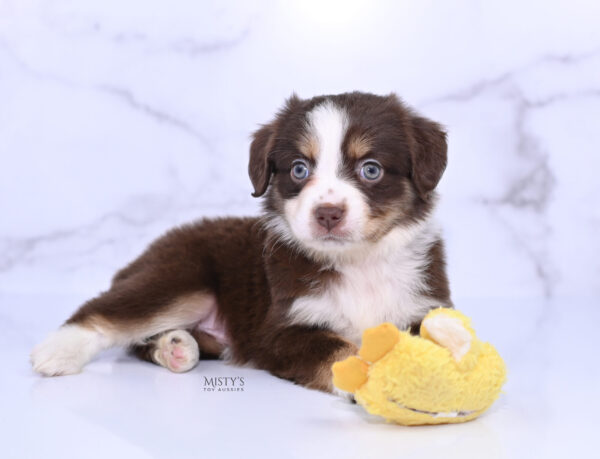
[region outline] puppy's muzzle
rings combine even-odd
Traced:
[[[343,219],[346,212],[345,207],[341,207],[334,205],[321,205],[315,209],[314,213],[317,223],[321,226],[325,228],[329,231],[338,225]]]

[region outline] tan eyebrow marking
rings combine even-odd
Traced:
[[[308,132],[303,134],[299,141],[298,140],[297,146],[302,154],[311,160],[316,161],[319,155],[319,144],[318,140],[314,134]]]
[[[372,145],[370,139],[363,135],[356,136],[352,136],[348,142],[347,151],[348,155],[353,158],[358,159],[368,154],[370,150]]]

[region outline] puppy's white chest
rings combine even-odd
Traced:
[[[326,326],[346,338],[358,344],[365,329],[386,322],[391,322],[401,329],[406,328],[423,317],[432,305],[432,301],[425,296],[426,285],[423,279],[423,260],[419,260],[404,253],[396,253],[365,260],[360,263],[346,265],[338,269],[339,278],[318,295],[301,297],[294,301],[289,316],[293,323]]]

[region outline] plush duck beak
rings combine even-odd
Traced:
[[[340,389],[347,392],[353,393],[367,381],[368,377],[368,364],[356,356],[351,356],[342,361],[334,363],[332,367],[333,377],[333,385]]]
[[[359,351],[359,357],[352,356],[342,361],[334,363],[332,367],[333,377],[333,384],[340,389],[345,391],[354,393],[359,388],[367,381],[368,377],[369,362],[374,362],[378,360],[390,351],[399,341],[400,334],[397,328],[391,323],[384,323],[376,327],[365,330],[363,334],[361,347]]]

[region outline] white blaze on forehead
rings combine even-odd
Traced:
[[[317,163],[314,175],[319,180],[329,180],[334,179],[341,168],[342,156],[342,144],[347,128],[347,116],[344,110],[336,106],[330,102],[326,102],[316,107],[308,114],[309,126],[312,135],[316,137],[318,146]]]
[[[343,219],[336,227],[337,234],[343,234],[347,241],[360,241],[368,218],[368,207],[366,199],[356,185],[341,175],[343,159],[342,145],[349,123],[346,111],[328,101],[312,109],[307,116],[307,135],[311,140],[311,144],[314,148],[315,167],[311,172],[310,181],[297,196],[286,200],[284,206],[285,218],[295,238],[303,242],[305,246],[318,251],[327,251],[342,249],[342,245],[333,246],[319,241],[318,234],[322,234],[323,228],[319,226],[314,215],[315,209],[322,205],[333,205],[343,207],[345,211]]]

